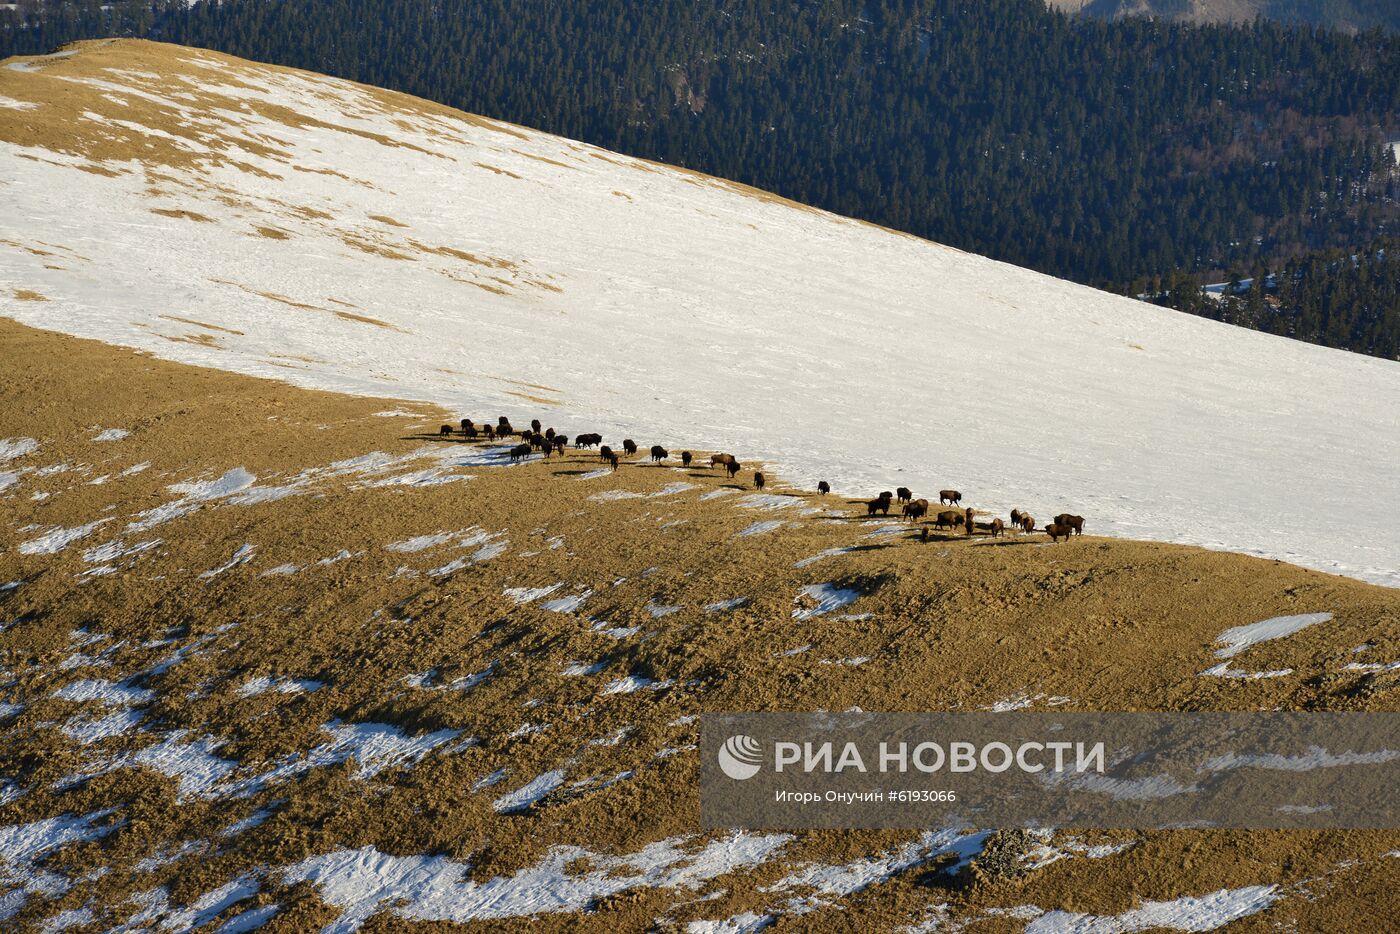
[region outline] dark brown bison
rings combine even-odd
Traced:
[[[1021,518],[1025,513],[1017,507],[1010,512],[1010,524],[1014,527],[1019,527]]]
[[[669,457],[669,452],[659,445],[654,445],[650,450],[650,455],[653,462],[658,462],[664,460]]]
[[[940,528],[946,528],[950,530],[963,523],[965,518],[964,513],[960,510],[943,510],[938,513],[935,519],[934,526]]]
[[[508,417],[502,416],[498,418],[498,423],[496,429],[497,434],[503,436],[513,434],[514,430],[510,424]]]
[[[1045,531],[1050,535],[1053,541],[1058,541],[1059,537],[1063,537],[1067,540],[1074,531],[1070,526],[1057,523],[1050,523],[1045,527]]]
[[[567,442],[567,438],[563,436],[557,436],[553,439],[553,443],[556,453],[562,456],[565,452]]]
[[[478,436],[478,430],[473,426],[470,425],[463,429],[463,433],[466,438],[470,440],[475,440]]]
[[[754,474],[754,484],[757,489],[762,490],[765,485],[765,478],[762,472],[756,472]]]
[[[509,454],[511,462],[516,462],[523,458],[527,458],[531,452],[531,447],[527,444],[520,444],[511,448]]]
[[[607,454],[607,460],[610,465],[611,470],[616,471],[619,466],[619,456],[615,453],[609,450]]]
[[[603,445],[599,451],[600,460],[605,461],[610,460],[613,455],[613,452],[610,446]]]
[[[975,533],[975,524],[974,520],[975,512],[974,508],[968,507],[965,511],[964,521],[965,529],[965,533],[970,536]]]
[[[462,418],[460,421],[460,428],[465,434],[470,429],[474,428],[474,422],[469,418]]]
[[[734,456],[726,453],[711,454],[710,461],[710,468],[720,465],[726,465],[734,460]]]
[[[939,496],[941,505],[955,505],[960,504],[961,498],[960,492],[956,490],[941,490]]]
[[[552,440],[555,435],[555,431],[551,426],[545,430],[544,434],[546,438]]]
[[[487,424],[482,426],[481,431],[485,438],[494,440],[495,436],[495,431],[492,425]]]
[[[899,502],[906,503],[912,501],[912,492],[907,488],[902,486],[897,488],[896,493]]]
[[[818,482],[817,488],[818,494],[825,495],[830,493],[830,486],[828,482],[824,480]]]
[[[993,537],[998,537],[1002,536],[1005,526],[1004,522],[998,517],[992,519],[989,527],[990,533]]]
[[[920,542],[928,542],[930,537],[930,532],[929,527],[926,525],[921,528],[920,535]]]
[[[1023,533],[1032,533],[1035,529],[1035,519],[1028,514],[1023,512],[1020,516],[1019,522],[1019,526]]]
[[[732,480],[742,468],[741,463],[736,460],[732,458],[724,464],[729,476]]]
[[[1068,527],[1073,530],[1076,535],[1082,535],[1084,522],[1084,517],[1072,514],[1060,514],[1055,517],[1054,523]]]
[[[893,493],[889,491],[883,491],[878,494],[877,498],[889,501],[893,499]]]
[[[888,516],[891,505],[891,500],[887,498],[878,497],[867,502],[867,515],[874,515],[878,512]]]
[[[454,430],[451,425],[444,424],[440,426],[439,436],[450,436]]]
[[[554,446],[552,442],[546,440],[541,447],[544,458],[549,459],[554,451]]]
[[[638,448],[636,442],[632,439],[625,439],[622,443],[624,452],[629,455],[636,455]]]
[[[575,447],[586,448],[601,444],[601,435],[597,433],[586,433],[575,436]]]
[[[689,451],[687,450],[682,452],[680,456],[683,467],[688,468],[690,465],[694,455]]]
[[[928,512],[929,504],[926,498],[907,502],[903,509],[904,516],[911,521],[916,521],[923,518]]]
[[[537,419],[532,419],[531,424],[532,432],[537,433],[541,433],[542,429],[542,423]]]

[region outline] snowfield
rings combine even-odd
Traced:
[[[1088,530],[1261,555],[1400,587],[1400,364],[1324,349],[1189,317],[820,212],[729,183],[339,81],[172,47],[127,43],[0,66],[0,313],[31,325],[142,349],[163,357],[321,388],[442,404],[477,419],[501,415],[679,448],[719,447],[805,487],[826,478],[839,493],[867,495],[900,484],[921,495],[956,486],[968,504],[1002,513],[1019,506],[1044,521],[1062,510],[1086,515]]]

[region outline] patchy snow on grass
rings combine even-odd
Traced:
[[[811,619],[843,608],[853,603],[860,595],[859,591],[849,588],[840,588],[830,582],[804,586],[794,601],[800,605],[792,611],[792,618],[799,620]]]
[[[564,770],[551,770],[536,777],[526,784],[507,794],[495,799],[492,806],[498,813],[507,814],[517,813],[527,809],[563,784],[565,777]]]
[[[680,612],[685,608],[681,605],[666,605],[658,604],[653,601],[647,603],[645,608],[653,618],[662,618]]]
[[[256,551],[256,546],[246,543],[237,549],[226,563],[216,568],[198,574],[199,579],[210,579],[252,560]]]
[[[138,706],[148,704],[155,699],[155,692],[133,686],[126,682],[114,683],[110,681],[98,679],[90,679],[71,683],[53,692],[53,698],[81,703],[97,701],[110,706]]]
[[[736,534],[736,537],[746,537],[764,534],[775,530],[784,525],[784,522],[775,520],[756,522]]]
[[[55,554],[63,550],[71,544],[89,535],[96,529],[112,519],[108,517],[79,526],[71,528],[54,527],[43,535],[20,544],[17,549],[21,554],[38,555],[46,555]]]
[[[539,587],[524,587],[506,588],[503,593],[517,604],[526,604],[548,595],[564,585],[562,581],[553,584]]]
[[[1333,615],[1329,612],[1321,612],[1277,617],[1223,631],[1214,640],[1219,643],[1225,643],[1226,647],[1215,650],[1216,658],[1229,658],[1254,645],[1288,636],[1312,625],[1331,620]]]
[[[568,677],[590,676],[602,672],[607,666],[607,661],[588,663],[573,661],[566,665],[560,672],[561,676]]]
[[[708,613],[723,612],[730,611],[745,606],[750,602],[748,597],[738,597],[706,604],[703,609]]]
[[[596,900],[634,888],[695,889],[713,878],[754,867],[773,857],[792,837],[786,834],[738,834],[706,843],[696,851],[685,848],[685,838],[663,840],[621,857],[598,853],[576,846],[553,847],[539,864],[482,882],[469,878],[470,865],[442,856],[394,857],[371,846],[312,857],[281,871],[284,884],[311,881],[325,902],[341,909],[341,915],[323,930],[329,934],[349,934],[381,910],[407,920],[467,923],[584,910]],[[571,873],[569,869],[586,859],[591,868],[584,873]]]
[[[137,728],[145,716],[145,711],[138,709],[127,709],[117,711],[100,717],[90,718],[78,716],[70,717],[62,727],[63,733],[82,745],[88,745],[106,739],[125,735]]]
[[[1212,931],[1266,909],[1283,895],[1277,885],[1255,885],[1232,890],[1224,889],[1199,897],[1187,896],[1168,901],[1149,901],[1120,915],[1104,916],[1062,911],[1053,911],[1042,914],[1025,927],[1026,934],[1117,934],[1158,929],[1193,932]]]
[[[560,613],[572,613],[579,609],[592,593],[590,589],[576,594],[539,603],[539,607],[548,611]]]
[[[810,565],[827,558],[849,553],[857,550],[853,547],[836,547],[827,549],[815,555],[800,560],[794,563],[793,568],[802,568]]]
[[[7,462],[33,453],[39,449],[39,444],[35,439],[23,437],[0,439],[0,463]]]
[[[109,442],[122,440],[130,435],[130,430],[119,428],[109,428],[101,431],[93,437],[92,441],[99,442]]]
[[[240,685],[236,692],[240,697],[252,697],[272,690],[284,695],[292,695],[315,692],[324,685],[320,682],[309,679],[298,679],[283,677],[258,676]]]
[[[87,549],[82,555],[85,562],[97,564],[103,564],[115,561],[125,557],[138,555],[157,547],[162,544],[162,540],[157,538],[129,545],[121,540],[115,540],[106,544]]]
[[[1218,677],[1239,680],[1256,680],[1283,677],[1293,673],[1293,669],[1289,668],[1261,671],[1246,671],[1233,669],[1228,662],[1223,662],[1201,672],[1201,676]]]

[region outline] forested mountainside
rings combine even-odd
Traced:
[[[1400,6],[1390,0],[1047,0],[1051,5],[1069,12],[1098,17],[1149,16],[1199,22],[1248,22],[1260,17],[1287,23],[1298,23],[1352,31],[1376,28],[1400,29]]]
[[[1356,249],[1400,221],[1400,182],[1390,141],[1400,137],[1400,36],[1376,32],[1358,36],[1262,22],[1236,27],[1075,18],[1046,8],[1042,0],[912,0],[699,4],[686,0],[594,0],[549,4],[520,0],[226,0],[220,4],[81,0],[0,11],[0,53],[39,52],[83,36],[144,35],[387,86],[480,113],[769,189],[793,199],[1078,281],[1136,293],[1148,278],[1180,273],[1212,282],[1233,268],[1272,267],[1311,250]]]
[[[1277,271],[1258,266],[1247,276],[1236,273],[1224,284],[1205,290],[1186,276],[1168,277],[1147,294],[1156,302],[1218,320],[1288,337],[1392,359],[1400,357],[1400,240],[1386,238],[1357,253],[1339,250],[1313,252],[1290,260]]]

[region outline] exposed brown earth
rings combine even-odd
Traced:
[[[258,906],[279,906],[264,931],[313,930],[342,914],[313,883],[288,884],[282,870],[312,856],[369,846],[394,856],[443,855],[464,864],[468,880],[512,879],[563,844],[588,850],[567,869],[577,876],[658,841],[680,838],[688,853],[717,838],[698,833],[694,714],[738,710],[972,710],[1015,698],[1077,710],[1400,709],[1400,672],[1344,670],[1347,663],[1400,659],[1400,593],[1276,562],[1171,545],[1082,536],[1052,546],[1044,535],[934,534],[927,544],[898,519],[866,521],[864,503],[785,489],[769,472],[768,500],[751,500],[750,475],[627,461],[613,474],[589,451],[513,467],[441,463],[486,447],[434,438],[440,423],[496,414],[335,395],[166,362],[0,320],[0,438],[34,438],[39,447],[0,466],[16,475],[0,496],[0,583],[23,582],[0,595],[0,700],[24,707],[1,722],[0,773],[23,791],[0,807],[0,827],[115,808],[96,825],[120,824],[102,838],[56,848],[41,865],[75,882],[56,899],[33,893],[9,923],[36,928],[63,910],[90,908],[89,930],[107,930],[137,914],[131,896],[165,885],[172,910],[246,875],[259,891],[206,921],[223,920]],[[897,850],[916,833],[798,833],[769,859],[686,888],[635,885],[579,911],[497,919],[491,929],[642,929],[775,911],[775,930],[885,930],[945,916],[972,931],[1021,930],[1026,918],[997,912],[1023,906],[1115,916],[1140,904],[1254,885],[1280,885],[1283,897],[1232,930],[1376,930],[1400,913],[1400,834],[1376,832],[1062,832],[1030,842],[1004,836],[970,869],[940,873],[957,859],[915,860],[881,881],[841,897],[782,882],[797,866],[843,864]],[[390,724],[409,738],[460,730],[414,761],[349,760],[306,769],[247,793],[206,796],[147,765],[116,762],[160,744],[214,737],[213,756],[237,764],[223,788],[325,745],[333,724]],[[1206,677],[1220,631],[1279,615],[1327,611],[1333,620],[1249,649],[1230,661],[1239,670],[1292,670],[1291,675],[1253,680]],[[128,708],[53,695],[92,678],[148,692],[139,723],[86,745],[64,732]],[[796,621],[802,587],[828,581],[863,593],[849,608]],[[521,814],[498,814],[493,801],[556,768],[567,780]],[[257,479],[235,495],[205,497],[171,486],[226,477],[240,468]],[[54,553],[25,553],[40,535],[103,522]],[[416,930],[385,900],[363,930]],[[1016,848],[1048,842],[1068,856],[1033,870]],[[320,682],[315,690],[246,692],[257,677]],[[709,462],[700,437],[636,439],[694,453]],[[591,429],[552,406],[538,416],[571,435]],[[113,559],[85,552],[118,540],[128,547],[159,543]],[[399,460],[377,466],[328,466],[374,452]],[[227,837],[220,830],[265,808],[263,823]],[[1073,843],[1127,845],[1092,859]],[[559,587],[522,604],[507,589]],[[545,609],[544,602],[588,593],[574,608]],[[797,915],[786,905],[810,894],[815,910]],[[452,532],[417,551],[401,542]],[[173,501],[191,510],[153,525]],[[740,598],[743,606],[707,612],[706,605]],[[94,440],[113,427],[130,433],[113,441]],[[250,544],[249,559],[216,574]],[[797,565],[834,547],[850,550]]]

